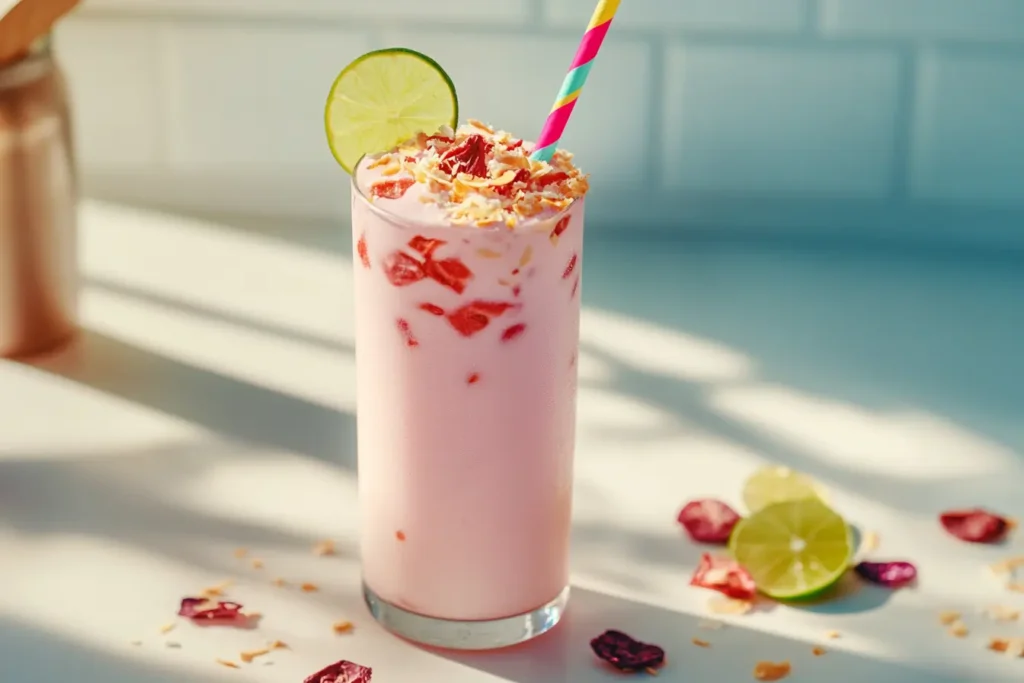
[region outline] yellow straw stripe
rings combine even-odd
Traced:
[[[599,4],[591,20],[587,30],[590,30],[605,23],[613,18],[619,6],[621,0],[606,0]]]
[[[556,102],[554,106],[552,107],[552,111],[556,110],[576,100],[580,95],[582,88],[577,90]]]

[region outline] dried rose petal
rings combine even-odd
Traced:
[[[700,563],[690,581],[690,585],[706,588],[717,591],[731,598],[742,600],[750,600],[754,598],[756,593],[756,585],[750,574],[740,565],[730,558],[716,558],[707,553],[703,553]]]
[[[428,277],[460,294],[464,292],[466,284],[473,276],[469,268],[457,258],[449,258],[437,261],[428,259],[424,265],[424,271]]]
[[[741,518],[739,514],[723,502],[711,499],[689,501],[678,514],[677,521],[682,525],[693,540],[702,543],[723,545],[727,543],[734,527]]]
[[[574,253],[572,256],[565,269],[562,276],[563,279],[568,279],[575,269],[576,268],[578,256]]]
[[[947,532],[963,541],[978,543],[993,543],[1002,539],[1010,527],[1009,521],[1005,518],[980,508],[948,511],[941,514],[940,522]]]
[[[487,157],[494,145],[478,134],[471,134],[459,144],[442,153],[438,167],[443,171],[451,176],[455,176],[462,172],[477,177],[488,177]]]
[[[202,597],[187,597],[182,599],[179,610],[178,615],[197,621],[227,621],[246,618],[241,612],[242,605],[238,603],[227,601],[214,602]]]
[[[357,244],[357,252],[361,262],[367,268],[371,267],[365,235],[361,235]]]
[[[898,588],[914,581],[917,575],[916,567],[912,564],[904,561],[876,562],[863,561],[855,565],[854,570],[860,577],[869,582],[890,588]]]
[[[509,342],[519,337],[525,332],[526,326],[524,323],[517,323],[504,330],[501,336],[501,342]]]
[[[320,671],[307,677],[302,683],[370,683],[372,678],[372,669],[346,660],[341,660],[324,668]]]
[[[415,235],[408,244],[409,247],[418,252],[427,258],[431,258],[435,250],[447,243],[443,240],[432,238],[427,238],[420,235]]]
[[[372,184],[370,190],[370,195],[387,199],[400,199],[416,181],[411,178],[400,178],[402,179],[378,181]]]
[[[620,670],[627,671],[640,671],[650,668],[657,668],[664,663],[665,651],[659,646],[638,641],[626,634],[615,630],[606,630],[603,634],[592,639],[590,645],[596,656]]]
[[[426,274],[421,263],[405,253],[394,251],[384,261],[384,271],[390,282],[397,287],[410,285],[425,278]]]

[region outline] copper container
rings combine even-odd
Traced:
[[[25,57],[0,66],[0,357],[26,356],[52,349],[72,337],[76,329],[76,309],[78,284],[76,238],[76,186],[67,95],[63,76],[52,55],[48,37],[37,41]]]

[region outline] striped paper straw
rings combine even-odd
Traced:
[[[537,140],[535,150],[530,159],[541,161],[550,161],[560,140],[597,55],[619,6],[621,0],[600,0],[596,8],[553,107]]]

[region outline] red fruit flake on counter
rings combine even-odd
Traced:
[[[1002,539],[1010,528],[1011,524],[1008,519],[980,508],[947,511],[940,515],[940,522],[947,532],[963,541],[975,543],[993,543]]]
[[[524,323],[517,323],[504,330],[501,337],[501,342],[509,342],[519,337],[525,332],[526,326]]]
[[[357,252],[361,262],[367,269],[371,267],[365,235],[361,235],[357,243]]]
[[[409,323],[405,319],[399,318],[397,321],[397,327],[403,338],[407,347],[414,348],[419,346],[419,342],[412,333]]]
[[[574,253],[572,256],[565,269],[562,276],[563,279],[568,279],[574,271],[576,267],[578,258],[577,254]]]
[[[420,235],[415,235],[408,244],[409,247],[418,252],[427,258],[431,258],[435,250],[447,243],[443,240],[432,238],[427,238]]]
[[[457,258],[449,258],[437,261],[429,259],[425,262],[423,267],[426,275],[440,284],[453,290],[458,294],[463,294],[466,284],[473,276],[469,268]]]
[[[731,598],[739,600],[752,600],[756,594],[756,585],[750,574],[732,558],[716,558],[707,553],[703,553],[700,563],[690,581],[690,585],[701,587],[717,591]]]
[[[488,177],[487,158],[494,145],[478,134],[471,134],[463,142],[445,151],[441,156],[438,167],[443,171],[453,177],[460,173],[464,173],[481,178]]]
[[[247,618],[241,611],[244,607],[238,603],[227,601],[213,601],[199,597],[187,597],[182,599],[177,615],[201,622],[207,621],[214,622],[227,622],[246,619]]]
[[[399,178],[401,179],[377,181],[371,185],[370,191],[370,195],[386,199],[400,199],[416,181],[411,178]]]
[[[677,516],[677,520],[693,540],[702,543],[722,545],[727,543],[733,529],[741,518],[739,514],[724,502],[712,499],[689,501],[681,510]]]
[[[499,316],[517,305],[500,302],[495,302],[478,300],[469,303],[448,314],[447,318],[450,324],[463,336],[470,337],[486,328],[491,323],[491,318]]]
[[[409,285],[424,279],[426,275],[423,264],[406,254],[396,250],[386,257],[383,264],[385,274],[392,284],[399,287]]]
[[[854,567],[855,573],[863,579],[871,583],[890,588],[898,588],[914,581],[917,576],[917,571],[914,565],[906,561],[875,562],[862,561]]]
[[[622,632],[615,630],[608,630],[591,640],[590,645],[596,656],[621,671],[637,672],[660,667],[665,662],[665,653],[663,649],[656,645],[641,642]]]
[[[423,303],[418,307],[422,310],[436,316],[443,316],[445,313],[443,308],[434,304],[430,303]]]
[[[305,678],[303,683],[371,683],[372,677],[372,669],[346,660],[341,660]]]

